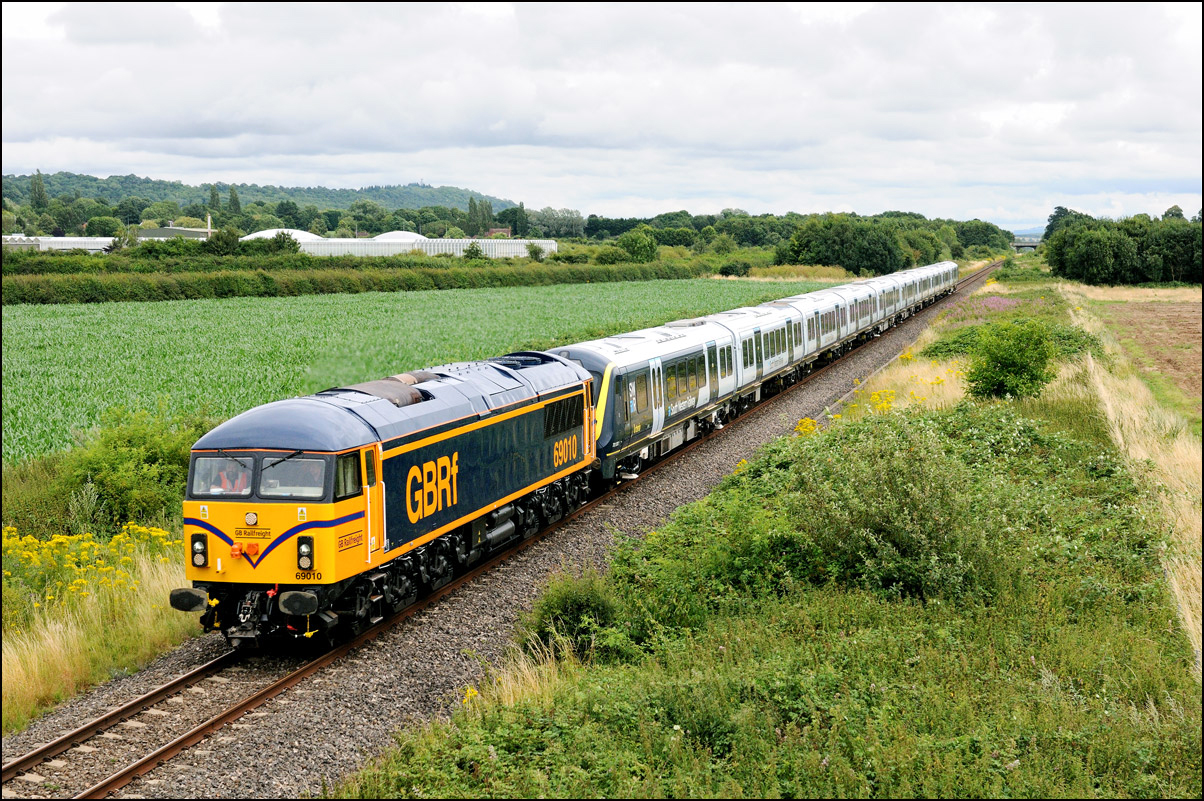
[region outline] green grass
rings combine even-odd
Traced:
[[[692,280],[475,290],[56,306],[6,306],[3,310],[3,458],[5,464],[72,447],[112,407],[155,410],[163,398],[167,414],[192,414],[202,409],[223,419],[265,402],[451,361],[499,355],[511,350],[551,346],[805,292],[825,285],[812,282],[763,283],[738,281]]]
[[[467,693],[450,721],[400,735],[397,748],[334,792],[344,797],[834,797],[1199,797],[1201,790],[1200,686],[1158,562],[1163,530],[1151,513],[1151,501],[1111,448],[1049,431],[998,403],[911,415],[893,414],[837,424],[823,434],[779,441],[700,502],[685,507],[645,541],[624,545],[601,589],[594,578],[559,580],[551,601],[572,631],[593,628],[592,647],[554,667],[536,657],[517,662],[530,678],[518,693],[509,670]],[[916,555],[910,569],[934,582],[927,596],[896,580],[899,565]],[[605,608],[609,626],[586,619]],[[991,547],[985,562],[975,551],[982,541]],[[931,486],[928,496],[897,490]],[[949,512],[928,526],[923,515]]]

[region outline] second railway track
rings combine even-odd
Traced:
[[[589,527],[582,523],[594,509],[619,506],[618,493],[635,496],[642,484],[655,500],[633,504],[651,512],[650,526],[676,506],[694,499],[647,485],[659,469],[677,465],[679,472],[692,470],[682,464],[697,458],[693,453],[717,438],[750,445],[753,450],[760,444],[747,435],[754,422],[780,410],[783,400],[833,380],[832,373],[849,368],[848,384],[855,375],[871,372],[856,365],[870,351],[894,351],[895,343],[913,340],[929,315],[941,307],[943,300],[929,307],[901,325],[812,374],[807,379],[759,405],[721,431],[695,441],[643,473],[637,481],[624,483],[517,547],[498,556],[365,633],[294,670],[274,657],[270,664],[246,665],[235,655],[221,657],[142,696],[4,765],[4,797],[105,797],[188,749],[203,751],[201,763],[228,766],[230,761],[210,759],[219,748],[198,749],[193,747],[244,716],[282,714],[253,711],[274,699],[290,708],[280,694],[338,662],[362,646],[388,632],[398,621],[417,615],[440,600],[513,559],[562,528]],[[279,780],[272,786],[242,787],[243,793],[231,792],[228,787],[181,786],[163,787],[163,779],[150,779],[139,791],[168,790],[162,796],[295,795],[299,789]],[[961,279],[953,299],[984,280],[999,262]],[[241,738],[236,734],[217,737],[214,746],[234,745]],[[193,700],[206,707],[203,714],[182,714]],[[583,561],[604,561],[604,553],[590,548]],[[441,671],[431,683],[446,689],[449,682]],[[715,479],[729,471],[734,461],[723,461]],[[314,792],[312,776],[298,791]],[[238,764],[262,763],[262,753]],[[621,530],[636,530],[641,523],[618,525]],[[220,698],[224,707],[215,715],[211,708]],[[827,398],[824,406],[840,398],[842,391]],[[313,760],[307,760],[303,775],[313,769]],[[733,429],[745,429],[745,435],[730,436]],[[355,697],[356,689],[352,682],[346,692]],[[889,362],[879,355],[875,368]],[[524,595],[529,598],[534,588],[528,584]],[[356,731],[342,722],[337,729]],[[468,683],[457,679],[452,686]],[[572,543],[567,537],[560,546]]]

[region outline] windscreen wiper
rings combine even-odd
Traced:
[[[303,450],[296,450],[288,455],[263,467],[262,470],[265,471],[278,465],[303,453]]]
[[[238,464],[245,469],[247,469],[247,465],[239,458],[232,455],[228,453],[224,450],[218,447],[217,453],[230,460],[234,461]]]

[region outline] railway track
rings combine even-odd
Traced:
[[[637,479],[620,484],[539,533],[482,564],[404,610],[379,623],[358,636],[243,697],[220,713],[178,735],[85,789],[69,791],[77,798],[104,798],[206,738],[376,638],[393,627],[507,561],[599,505],[605,504],[652,474],[714,438],[724,436],[720,430],[697,439],[643,471]],[[245,658],[240,652],[230,651],[191,671],[2,766],[6,797],[45,796],[50,787],[28,779],[45,762],[61,773],[70,772],[70,764],[54,758],[64,755],[70,758],[74,749],[83,758],[97,750],[86,743],[120,725],[141,725],[134,719],[154,712],[156,707],[209,681],[230,681],[220,675],[244,664]],[[810,374],[807,378],[767,399],[755,408],[764,408],[841,365],[844,360],[836,360]],[[982,282],[1002,262],[995,262],[958,281],[957,290],[962,291]],[[878,339],[887,339],[897,332],[896,326]],[[16,786],[25,777],[26,787]]]

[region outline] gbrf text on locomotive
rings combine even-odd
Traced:
[[[412,466],[408,472],[406,484],[406,499],[407,515],[411,523],[416,523],[420,520],[458,503],[458,451],[449,456],[442,456],[435,460]]]

